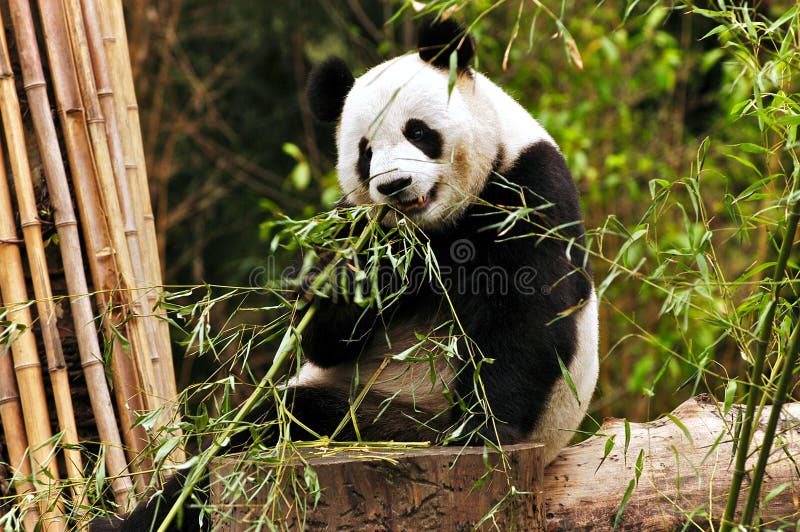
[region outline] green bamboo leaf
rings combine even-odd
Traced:
[[[614,441],[616,435],[612,435],[606,441],[604,450],[604,454],[602,458],[595,471],[596,474],[614,447]]]
[[[737,383],[735,379],[729,380],[725,390],[723,412],[726,416],[728,413],[733,403],[736,393],[737,387]]]
[[[561,357],[556,356],[561,370],[562,375],[566,382],[574,397],[580,406],[581,402],[575,385],[570,373],[568,369],[564,364]]]
[[[689,442],[693,443],[693,439],[690,432],[684,424],[676,417],[671,413],[666,415],[674,424],[680,428],[684,435],[689,441]]]
[[[454,50],[449,57],[449,67],[448,90],[448,102],[454,88],[457,76],[458,63],[458,59],[457,50]]]

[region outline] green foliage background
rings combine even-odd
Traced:
[[[591,411],[596,421],[611,415],[639,421],[662,414],[699,391],[735,396],[737,377],[743,376],[761,293],[756,289],[781,244],[771,234],[784,217],[783,195],[793,163],[785,148],[796,144],[796,135],[781,139],[766,126],[763,102],[751,102],[753,85],[768,93],[790,95],[785,103],[790,110],[797,90],[796,61],[770,66],[771,50],[782,45],[768,37],[752,46],[740,44],[748,32],[742,13],[777,21],[794,5],[790,2],[755,3],[752,10],[736,10],[715,2],[715,15],[698,6],[656,2],[560,2],[474,0],[427,2],[433,8],[457,6],[459,19],[474,24],[479,68],[513,94],[548,129],[561,146],[581,192],[587,227],[592,229],[593,268],[602,291],[601,380]],[[414,46],[414,24],[411,2],[339,0],[273,2],[188,0],[184,2],[140,4],[130,11],[129,26],[164,257],[168,284],[250,286],[254,269],[267,265],[270,254],[258,228],[283,212],[297,218],[328,209],[337,196],[332,128],[312,122],[301,94],[309,67],[331,54],[343,56],[356,73]],[[227,297],[216,305],[209,319],[219,327],[228,322],[236,306]],[[180,386],[204,373],[190,361],[183,363]],[[249,359],[267,366],[272,352],[265,348]],[[789,314],[780,325],[788,337]]]

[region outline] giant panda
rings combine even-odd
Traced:
[[[371,376],[390,354],[402,352],[452,312],[474,349],[457,360],[439,361],[436,385],[431,385],[426,371],[399,362],[383,369],[357,419],[363,439],[441,439],[450,428],[474,434],[471,443],[539,441],[545,443],[545,462],[551,461],[574,434],[588,407],[598,377],[598,330],[597,303],[587,259],[583,224],[576,187],[557,144],[536,120],[507,93],[471,67],[475,43],[452,18],[425,25],[419,35],[418,52],[380,63],[355,80],[342,59],[330,58],[311,73],[307,93],[312,112],[322,121],[336,122],[337,169],[344,205],[387,204],[395,207],[382,222],[391,225],[402,221],[414,224],[434,252],[443,278],[412,287],[391,315],[365,318],[361,307],[321,300],[313,328],[303,338],[303,352],[308,360],[293,383],[296,388],[294,407],[320,434],[329,434],[346,414],[353,375]],[[475,395],[475,356],[492,360],[479,366],[485,405],[462,425],[463,413],[445,398],[454,391],[462,401]],[[530,208],[528,220],[509,227],[502,223],[513,209]],[[330,419],[320,419],[319,397],[323,396]],[[507,285],[492,284],[489,271],[505,277]],[[375,419],[386,397],[393,397],[391,408]],[[451,56],[455,50],[455,82],[451,80]],[[446,299],[441,295],[440,283],[450,288]]]
[[[420,32],[417,52],[386,61],[355,79],[342,59],[331,58],[312,70],[306,92],[311,109],[318,120],[336,123],[337,169],[342,192],[342,207],[384,203],[391,207],[381,224],[412,226],[439,263],[439,278],[427,274],[409,284],[389,313],[355,304],[351,298],[316,297],[316,315],[300,341],[305,361],[297,375],[290,380],[287,401],[297,422],[291,428],[293,439],[335,434],[339,440],[463,442],[469,444],[506,445],[528,441],[543,441],[548,464],[573,435],[587,409],[598,378],[598,327],[597,302],[588,264],[583,223],[576,187],[557,144],[536,120],[507,93],[471,67],[475,43],[454,20],[427,23]],[[423,364],[392,359],[447,323],[457,323],[461,335],[449,356],[436,352],[436,342],[422,348],[428,357]],[[165,488],[163,501],[140,506],[122,525],[115,523],[122,531],[145,527],[167,509],[181,487],[174,481]],[[368,380],[371,386],[352,417],[351,404]],[[186,514],[183,528],[189,531],[197,520]],[[515,223],[509,222],[512,213],[526,213]]]

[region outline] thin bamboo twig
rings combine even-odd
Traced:
[[[121,279],[121,295],[130,308],[136,308],[138,296],[135,292],[136,280],[133,264],[122,221],[123,217],[115,181],[105,120],[101,109],[90,56],[88,38],[84,25],[80,0],[64,0],[63,4],[67,29],[82,102],[87,120],[87,124],[96,171],[96,177],[102,204]],[[163,405],[163,399],[160,395],[152,364],[150,344],[144,321],[141,314],[129,320],[130,344],[146,407],[150,411],[158,410]]]
[[[74,499],[78,507],[86,502],[81,489],[83,483],[83,462],[78,446],[79,442],[67,368],[57,327],[57,319],[46,259],[40,221],[37,215],[36,200],[27,153],[23,123],[6,41],[2,14],[0,10],[0,72],[5,73],[0,80],[0,108],[23,235],[34,292],[58,422],[62,434],[62,440],[66,445],[63,449],[67,475],[73,487]]]
[[[20,398],[17,389],[13,366],[8,347],[3,342],[0,346],[0,420],[2,424],[11,470],[13,475],[12,484],[20,499],[19,508],[24,515],[23,522],[26,530],[33,530],[40,517],[38,510],[34,504],[29,501],[27,495],[35,493],[35,488],[31,481],[31,470],[27,455],[27,441]],[[0,337],[4,336],[9,331],[0,329]]]
[[[135,169],[134,179],[136,194],[139,200],[141,219],[143,226],[140,231],[144,244],[144,255],[148,272],[147,279],[152,286],[162,289],[163,281],[155,224],[150,195],[138,106],[135,90],[122,1],[117,0],[109,3],[102,12],[101,24],[106,28],[104,40],[108,43],[109,53],[113,67],[112,83],[116,94],[122,97],[118,100],[127,113],[119,116],[127,116],[128,135],[124,138],[131,143],[126,149],[126,153]],[[172,360],[169,328],[167,320],[158,320],[159,333],[158,337],[163,355],[162,363],[166,377],[165,388],[166,399],[174,399],[177,395],[174,366]],[[154,293],[156,299],[151,301],[151,308],[155,306],[158,294]],[[162,308],[157,312],[163,317],[166,313]]]
[[[17,329],[10,338],[15,374],[20,392],[20,399],[33,466],[33,476],[39,497],[39,507],[46,530],[62,531],[66,529],[62,506],[58,500],[58,472],[53,453],[52,434],[50,426],[42,372],[32,328],[32,320],[25,286],[25,280],[16,229],[4,159],[0,149],[0,266],[0,293],[7,308],[7,320],[16,324]],[[0,84],[8,78],[11,73],[0,70]]]
[[[61,4],[58,0],[39,0],[39,9],[55,94],[83,229],[88,259],[101,312],[108,317],[104,321],[107,337],[111,343],[114,390],[119,413],[123,437],[131,463],[135,465],[135,460],[142,461],[135,477],[137,489],[143,490],[149,482],[152,463],[148,458],[141,459],[147,440],[144,428],[136,425],[136,412],[145,410],[134,362],[116,338],[119,331],[125,327],[125,318],[118,292],[119,277],[117,264],[100,201],[95,176],[95,168],[86,126],[84,109],[81,101]]]
[[[772,334],[774,318],[784,280],[788,259],[794,243],[794,238],[800,218],[800,204],[795,200],[791,206],[791,211],[786,219],[781,246],[772,277],[772,290],[770,299],[759,323],[759,334],[755,359],[749,375],[749,389],[745,412],[741,424],[734,469],[728,498],[720,527],[721,532],[727,532],[731,529],[743,479],[746,473],[746,463],[750,450],[751,439],[754,426],[757,421],[754,417],[756,407],[762,394],[758,393],[759,383],[762,378],[770,338]],[[794,179],[791,192],[786,196],[794,198],[799,186],[798,179]]]
[[[21,69],[46,178],[48,191],[54,208],[55,223],[59,236],[61,253],[80,356],[95,419],[100,437],[106,447],[105,451],[106,467],[112,479],[111,484],[117,504],[124,508],[129,504],[132,485],[108,388],[85,274],[76,219],[53,119],[29,4],[21,1],[12,1],[9,6],[12,23],[21,60]]]

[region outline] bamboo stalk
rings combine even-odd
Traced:
[[[78,507],[86,503],[81,491],[83,462],[78,446],[79,441],[77,431],[67,368],[57,327],[57,319],[46,259],[40,221],[37,215],[36,201],[25,141],[22,118],[6,41],[2,14],[0,10],[0,72],[5,73],[0,79],[0,108],[22,229],[39,317],[39,322],[43,340],[59,427],[63,434],[61,439],[67,446],[63,449],[67,475],[73,487],[74,499]]]
[[[4,159],[0,149],[0,265],[0,293],[7,307],[7,319],[18,327],[10,339],[15,375],[20,391],[20,398],[30,452],[42,519],[47,530],[61,531],[66,529],[62,506],[57,499],[58,470],[53,455],[52,433],[50,426],[41,366],[32,329],[32,320],[25,285],[25,280],[16,229]],[[11,73],[2,70],[0,65],[0,85],[5,84]]]
[[[114,66],[112,82],[116,81],[120,88],[115,90],[118,94],[122,93],[122,102],[127,110],[127,119],[133,159],[136,169],[136,185],[141,204],[143,228],[140,233],[144,238],[148,270],[148,279],[157,287],[163,287],[163,278],[154,217],[151,202],[141,128],[127,37],[122,0],[110,1],[107,9],[103,11],[104,16],[101,20],[108,29],[109,42],[113,42],[112,62]],[[177,394],[174,366],[171,354],[169,327],[166,320],[159,320],[159,341],[165,354],[162,362],[168,379],[166,388],[167,398],[174,398]],[[163,309],[158,312],[165,315]]]
[[[102,362],[102,351],[99,345],[85,274],[76,219],[54,125],[29,4],[22,1],[11,1],[10,14],[21,61],[21,69],[46,178],[48,191],[54,208],[55,223],[58,233],[67,286],[81,361],[99,435],[105,446],[106,467],[112,479],[111,484],[117,504],[127,509],[132,482],[130,478]]]
[[[108,317],[104,321],[107,338],[114,339],[118,331],[125,327],[125,317],[122,312],[118,293],[119,277],[115,256],[101,205],[95,174],[95,168],[81,100],[61,4],[58,0],[39,0],[39,8],[57,104],[66,146],[87,249],[87,254],[95,288],[98,293],[99,306]],[[146,435],[143,428],[135,425],[137,411],[144,411],[144,404],[134,363],[119,341],[112,341],[112,369],[115,397],[118,406],[123,436],[131,462],[139,458],[146,444]],[[143,460],[141,466],[142,474],[135,477],[137,488],[143,489],[149,481],[150,460]]]
[[[781,290],[785,283],[786,266],[794,244],[794,239],[800,219],[800,203],[794,201],[787,216],[783,230],[783,238],[773,273],[770,299],[758,323],[758,340],[755,357],[749,373],[747,404],[741,424],[735,460],[735,466],[728,498],[720,527],[721,532],[728,532],[734,524],[733,520],[743,479],[747,472],[745,468],[750,449],[751,439],[755,426],[758,421],[755,417],[755,411],[762,395],[760,385],[763,375],[769,342],[774,328],[774,318],[780,296]],[[800,186],[800,179],[793,179],[791,193],[786,197],[793,197]]]
[[[130,255],[136,290],[133,303],[145,332],[144,338],[148,344],[154,380],[153,384],[159,400],[157,404],[161,406],[166,395],[164,380],[166,376],[161,360],[153,316],[149,310],[147,302],[147,293],[154,285],[148,285],[141,249],[139,228],[143,224],[138,220],[141,210],[138,204],[138,196],[132,188],[136,173],[136,168],[127,168],[123,146],[123,139],[129,138],[123,114],[118,115],[116,101],[121,100],[121,96],[115,94],[112,85],[109,66],[107,61],[95,2],[91,0],[80,0],[83,16],[83,20],[99,106],[105,123],[105,129],[114,180],[121,212],[124,232]]]
[[[154,336],[160,356],[160,371],[156,373],[160,381],[162,395],[167,401],[167,416],[169,420],[176,420],[178,416],[176,379],[172,356],[169,328],[164,309],[158,307],[159,292],[163,284],[145,161],[144,157],[138,111],[134,87],[123,12],[121,2],[113,2],[100,11],[100,29],[102,33],[102,40],[108,63],[109,80],[114,94],[115,109],[122,139],[124,163],[128,178],[142,252],[144,283],[151,313],[155,309],[155,315],[151,321],[156,328]],[[177,448],[170,458],[177,462],[183,462],[186,458],[182,448]],[[85,4],[94,4],[95,0],[83,0]],[[172,436],[181,436],[179,432]]]
[[[19,508],[24,515],[23,522],[26,530],[33,530],[39,519],[39,513],[35,505],[31,504],[27,496],[36,492],[34,486],[30,480],[31,476],[30,464],[27,458],[27,441],[20,399],[15,381],[13,365],[7,345],[3,344],[0,348],[0,420],[2,424],[11,470],[13,475],[12,484],[20,500]],[[1,338],[4,332],[0,332]]]
[[[97,88],[94,79],[88,41],[79,0],[64,0],[63,5],[74,65],[84,109],[96,171],[95,175],[106,220],[121,279],[121,297],[132,308],[138,306],[133,302],[138,298],[134,291],[136,280],[133,264],[122,222],[123,218],[115,182],[105,119],[101,110]],[[145,405],[149,411],[157,410],[164,403],[159,393],[152,363],[150,345],[144,321],[141,316],[135,316],[129,322],[131,350],[139,378]]]

